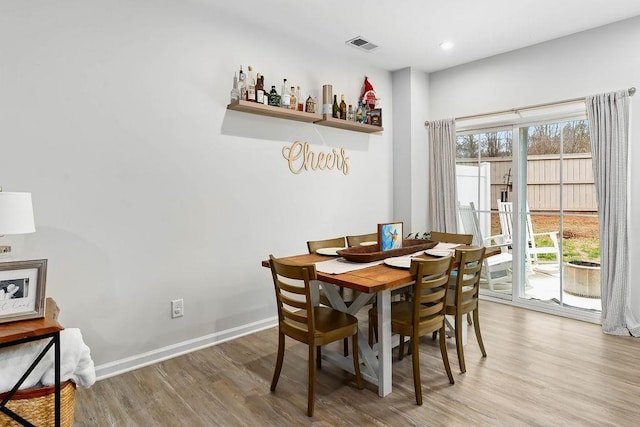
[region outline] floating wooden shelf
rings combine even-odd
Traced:
[[[330,127],[366,133],[374,133],[383,131],[382,127],[338,119],[332,117],[327,115],[322,115],[260,104],[247,101],[242,100],[233,102],[227,106],[227,109],[265,116],[310,123]]]
[[[304,112],[266,105],[240,100],[232,103],[227,106],[228,109],[238,111],[260,115],[273,117],[297,121],[312,123],[322,119],[322,116],[318,114]]]
[[[383,127],[360,123],[339,119],[334,118],[327,115],[323,115],[322,119],[318,121],[314,122],[315,124],[325,126],[360,132],[369,133],[383,132]]]

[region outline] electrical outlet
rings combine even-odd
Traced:
[[[184,313],[184,304],[183,299],[178,299],[176,300],[172,300],[171,303],[171,318],[183,317]]]

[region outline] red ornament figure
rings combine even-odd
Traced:
[[[376,104],[378,100],[376,96],[375,91],[373,87],[366,76],[365,77],[363,90],[361,98],[363,105],[368,106],[370,110],[376,108]]]

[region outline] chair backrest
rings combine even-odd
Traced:
[[[419,259],[413,258],[411,262],[410,270],[415,279],[413,303],[413,317],[412,322],[414,326],[418,325],[424,332],[436,330],[440,328],[445,314],[446,304],[446,297],[450,273],[452,266],[453,257],[450,256],[438,259]]]
[[[459,203],[458,205],[463,227],[466,234],[467,233],[472,234],[473,238],[472,245],[479,246],[484,246],[484,240],[481,231],[479,221],[475,207],[474,203],[470,201],[469,205],[463,205]]]
[[[499,214],[501,227],[503,235],[505,235],[505,242],[510,243],[512,242],[513,229],[513,202],[504,202],[498,201],[497,205]],[[527,203],[526,208],[527,212],[526,217],[526,241],[525,250],[527,255],[526,260],[528,263],[533,262],[537,262],[538,246],[537,248],[535,237],[536,235],[533,228],[533,224],[528,203]],[[551,240],[554,240],[554,246],[557,251],[557,240],[554,235]],[[556,254],[557,259],[561,259],[559,253]]]
[[[505,239],[505,243],[511,243],[513,239],[513,206],[512,202],[503,202],[497,199],[497,204],[499,217],[501,228],[501,232]]]
[[[456,249],[455,260],[458,266],[455,289],[454,302],[457,312],[463,314],[472,311],[477,305],[484,257],[486,248],[484,247],[470,249]]]
[[[315,253],[315,251],[322,248],[335,247],[346,247],[346,242],[345,237],[339,237],[335,238],[323,240],[313,241],[307,241],[308,253]]]
[[[377,241],[378,236],[377,232],[373,233],[358,235],[346,236],[347,241],[347,245],[350,247],[356,246],[363,242]]]
[[[315,326],[314,312],[311,300],[311,289],[310,282],[317,279],[315,264],[297,265],[287,264],[270,255],[270,265],[275,289],[279,324],[281,332],[299,341],[307,343],[313,342],[313,338]]]
[[[461,234],[441,232],[435,231],[430,231],[430,240],[438,242],[455,243],[460,244],[471,245],[473,241],[473,234]]]

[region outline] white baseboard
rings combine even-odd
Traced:
[[[195,351],[199,350],[269,328],[273,327],[277,325],[277,317],[273,317],[256,322],[208,335],[200,337],[123,359],[96,366],[96,377],[98,381],[104,379],[137,369],[157,363]]]

